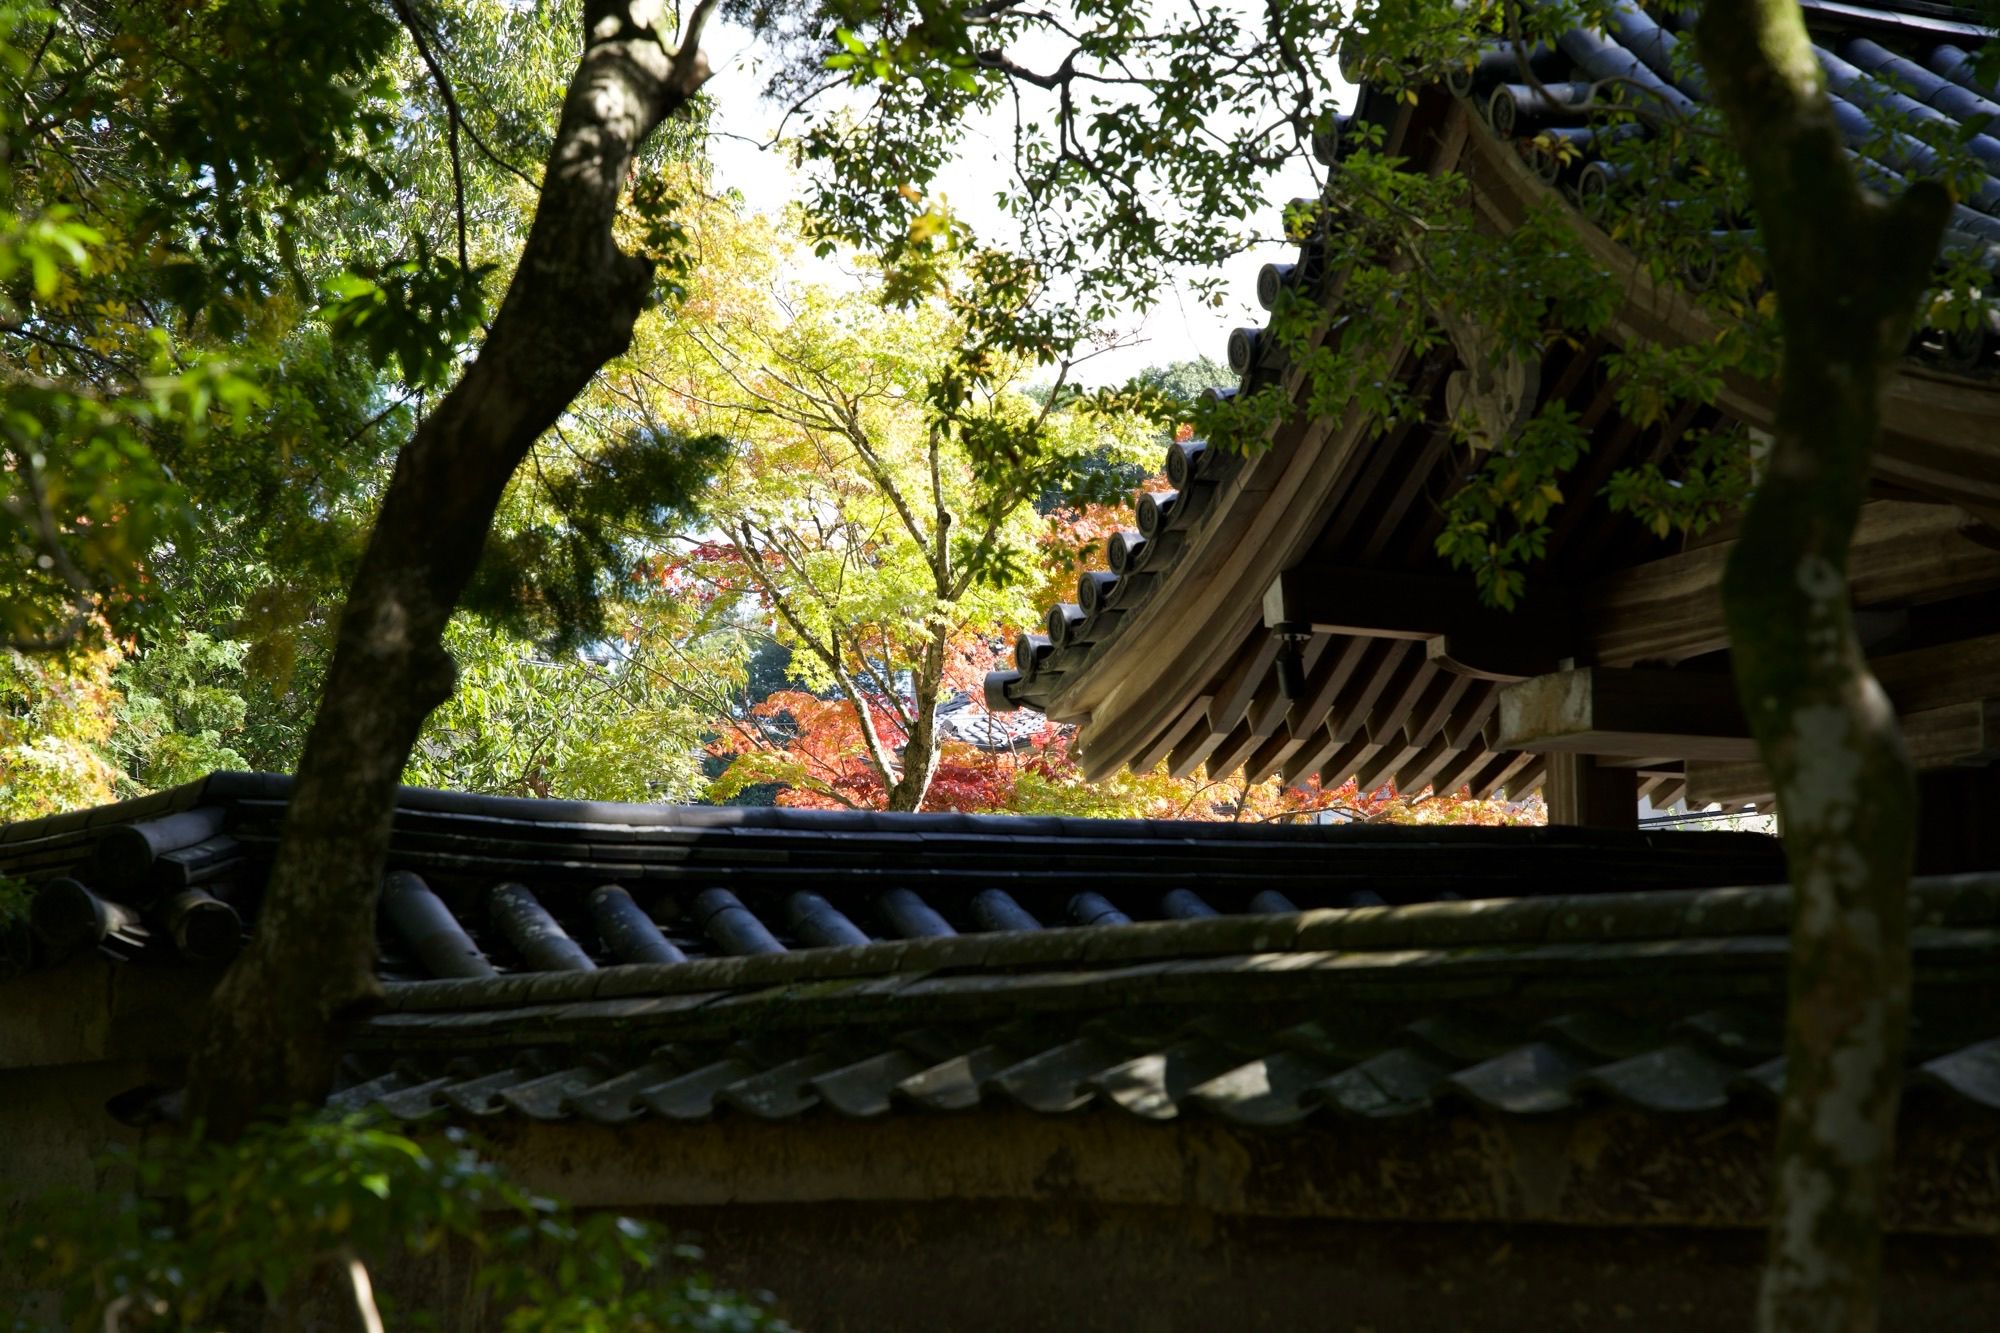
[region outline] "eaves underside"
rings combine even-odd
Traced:
[[[1279,574],[1418,576],[1436,586],[1471,576],[1449,570],[1433,550],[1441,503],[1470,463],[1440,426],[1441,398],[1420,388],[1427,422],[1377,433],[1351,419],[1282,422],[1263,450],[1247,458],[1207,457],[1175,497],[1177,528],[1151,533],[1152,554],[1093,587],[1101,610],[1052,610],[1049,641],[1024,636],[1017,675],[988,682],[995,706],[1030,705],[1081,728],[1077,744],[1088,779],[1167,762],[1175,773],[1243,765],[1248,776],[1343,781],[1519,793],[1540,783],[1543,756],[1503,748],[1493,714],[1499,686],[1532,673],[1508,663],[1488,672],[1419,634],[1367,641],[1330,633],[1304,640],[1304,694],[1285,691],[1263,602]],[[1509,229],[1535,204],[1559,203],[1591,255],[1619,281],[1625,297],[1603,341],[1544,362],[1542,398],[1565,398],[1591,428],[1594,452],[1566,490],[1593,496],[1614,469],[1663,458],[1686,432],[1735,422],[1765,430],[1775,411],[1770,387],[1730,378],[1717,403],[1642,429],[1620,417],[1597,357],[1638,337],[1670,344],[1712,340],[1717,331],[1684,292],[1650,274],[1463,99],[1435,88],[1411,106],[1362,103],[1361,115],[1382,115],[1390,146],[1422,169],[1462,171],[1489,226]],[[1922,558],[1908,542],[1884,558],[1933,568],[1873,580],[1858,570],[1857,597],[1895,608],[2000,589],[2000,389],[1991,378],[1912,360],[1889,386],[1870,520],[1879,532],[1926,527]],[[1658,561],[1721,566],[1729,546],[1727,523],[1686,550],[1576,503],[1559,510],[1548,558],[1532,571],[1528,598],[1597,626],[1645,624],[1684,610],[1647,601],[1634,584]],[[1699,669],[1724,673],[1719,605],[1694,607],[1713,632],[1686,627],[1658,643],[1642,634],[1599,640],[1582,627],[1547,647],[1545,669],[1703,660]],[[1685,793],[1686,771],[1672,754],[1649,769],[1635,756],[1640,788],[1662,805]],[[1295,401],[1303,390],[1298,375],[1249,334],[1245,388],[1279,377]],[[1463,364],[1449,346],[1426,359],[1402,358],[1405,382],[1436,386]],[[1337,330],[1340,274],[1322,284],[1325,330]],[[2000,229],[2000,219],[1964,210],[1968,228]]]

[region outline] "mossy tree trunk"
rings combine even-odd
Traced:
[[[1847,569],[1850,541],[1867,488],[1885,381],[1901,357],[1933,265],[1950,200],[1942,186],[1921,182],[1893,202],[1866,195],[1852,174],[1796,0],[1707,0],[1697,31],[1700,55],[1747,170],[1785,331],[1775,437],[1723,588],[1738,689],[1776,789],[1795,895],[1787,1048],[1770,1247],[1757,1318],[1764,1331],[1854,1333],[1875,1327],[1880,1265],[1880,1217],[1889,1180],[1910,986],[1906,906],[1915,830],[1915,778],[1892,708],[1868,668],[1852,624]]]
[[[713,0],[694,5],[676,50],[658,0],[589,0],[583,7],[584,48],[566,94],[536,211],[514,278],[476,359],[402,451],[347,599],[323,695],[301,759],[255,936],[217,990],[190,1072],[190,1111],[213,1136],[232,1137],[254,1116],[321,1101],[333,1076],[333,1019],[374,991],[375,908],[399,779],[424,718],[454,689],[455,668],[442,643],[443,631],[475,569],[503,490],[524,456],[606,361],[622,353],[652,285],[652,263],[620,251],[612,230],[628,173],[645,139],[696,93],[708,74],[697,45]]]

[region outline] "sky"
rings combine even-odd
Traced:
[[[715,100],[711,154],[719,187],[738,190],[755,211],[775,212],[800,193],[798,181],[781,151],[754,147],[770,141],[779,127],[780,110],[760,97],[764,79],[755,66],[753,43],[745,30],[725,23],[711,27],[702,45],[715,73],[707,88]],[[1255,278],[1264,262],[1295,259],[1296,245],[1265,245],[1238,256],[1226,271],[1227,298],[1222,309],[1211,308],[1178,291],[1148,313],[1133,312],[1116,330],[1134,345],[1099,355],[1077,367],[1070,379],[1087,387],[1121,383],[1146,367],[1203,356],[1225,362],[1229,330],[1240,325],[1261,325],[1265,318],[1255,301]],[[1003,157],[1011,123],[996,115],[971,124],[965,153],[941,176],[937,187],[982,239],[1007,240],[1016,231],[1013,222],[993,201],[1006,169]],[[1317,191],[1308,168],[1302,163],[1272,181],[1266,214],[1268,230],[1276,233],[1284,201]]]

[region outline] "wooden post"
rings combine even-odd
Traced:
[[[1605,828],[1634,828],[1637,824],[1637,770],[1601,766],[1593,755],[1555,752],[1546,755],[1547,769],[1543,789],[1550,824]]]

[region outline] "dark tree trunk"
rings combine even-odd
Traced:
[[[346,603],[322,700],[303,753],[254,940],[220,985],[190,1072],[190,1110],[215,1136],[232,1136],[254,1115],[319,1101],[334,1070],[329,1021],[374,990],[375,906],[398,782],[421,724],[454,686],[454,665],[442,645],[442,633],[477,563],[501,494],[520,461],[604,363],[624,351],[651,284],[651,264],[619,251],[612,229],[625,179],[642,142],[697,91],[707,74],[697,46],[712,0],[695,7],[677,55],[651,23],[660,7],[645,0],[590,0],[584,5],[585,47],[566,95],[538,206],[515,276],[475,362],[419,429],[400,457]]]
[[[1932,269],[1950,200],[1942,186],[1922,182],[1891,203],[1864,194],[1849,167],[1796,0],[1708,0],[1697,33],[1701,56],[1746,166],[1785,329],[1775,438],[1723,587],[1738,689],[1777,792],[1795,895],[1787,1053],[1770,1246],[1758,1317],[1763,1330],[1858,1333],[1876,1326],[1881,1206],[1889,1179],[1909,995],[1907,897],[1915,827],[1915,779],[1892,708],[1869,670],[1853,629],[1847,575],[1849,545],[1868,483],[1884,382],[1900,358]]]

